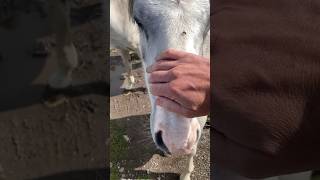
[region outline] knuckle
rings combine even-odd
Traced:
[[[166,50],[165,53],[170,56],[171,55],[173,55],[175,51],[173,48],[170,48]]]
[[[176,83],[172,82],[171,82],[168,84],[170,92],[175,95],[179,94],[179,91],[177,86]]]
[[[192,105],[191,108],[193,111],[198,111],[199,110],[198,106],[194,105]]]
[[[170,73],[173,78],[177,78],[180,77],[181,73],[180,71],[175,68],[173,68],[170,72]]]

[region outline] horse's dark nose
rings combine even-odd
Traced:
[[[170,153],[167,147],[164,143],[162,136],[162,131],[159,131],[157,132],[155,137],[157,146],[163,151],[168,154],[170,154]]]

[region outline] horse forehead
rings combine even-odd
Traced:
[[[153,29],[157,32],[161,32],[156,29],[160,26],[167,26],[169,22],[169,24],[179,24],[179,26],[170,26],[172,32],[179,29],[189,29],[192,27],[197,26],[201,27],[206,25],[209,20],[210,9],[209,0],[195,0],[191,1],[185,0],[180,0],[180,5],[175,5],[178,3],[171,3],[177,0],[135,0],[134,6],[132,11],[134,16],[144,23],[146,29]],[[200,30],[203,28],[198,28],[194,27],[192,31]],[[167,30],[162,32],[168,32]],[[168,33],[169,35],[173,33]]]

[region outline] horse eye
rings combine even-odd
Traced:
[[[139,19],[134,16],[134,19],[138,26],[142,29],[143,29],[143,25],[142,24],[139,20]]]
[[[140,23],[139,19],[134,16],[134,20],[137,24],[141,31],[143,31],[147,40],[149,39],[149,37],[148,33],[141,22]]]

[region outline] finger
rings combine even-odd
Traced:
[[[181,58],[189,55],[189,53],[182,51],[174,49],[168,49],[166,50],[156,57],[157,62],[159,60],[172,60],[179,59]]]
[[[173,99],[173,94],[174,93],[170,92],[169,85],[169,83],[151,83],[150,86],[150,91],[152,95],[157,96],[163,96],[167,97],[171,99]]]
[[[189,118],[195,117],[194,113],[190,110],[186,108],[185,108],[178,103],[173,100],[170,99],[165,97],[158,97],[156,101],[156,104],[168,110],[169,111],[176,113]]]
[[[176,61],[165,60],[161,60],[154,63],[154,64],[148,67],[147,68],[146,70],[149,74],[150,73],[154,71],[165,70],[169,70],[177,66],[178,64],[178,62]]]
[[[165,97],[175,101],[176,102],[180,104],[186,108],[190,110],[193,110],[187,106],[191,103],[186,100],[187,99],[189,98],[181,97],[182,93],[178,92],[181,90],[174,89],[174,87],[172,84],[173,81],[169,81],[171,82],[161,83],[150,83],[150,91],[152,95],[157,96]]]
[[[165,83],[170,82],[173,78],[170,72],[171,71],[155,71],[151,73],[149,77],[149,83]]]

